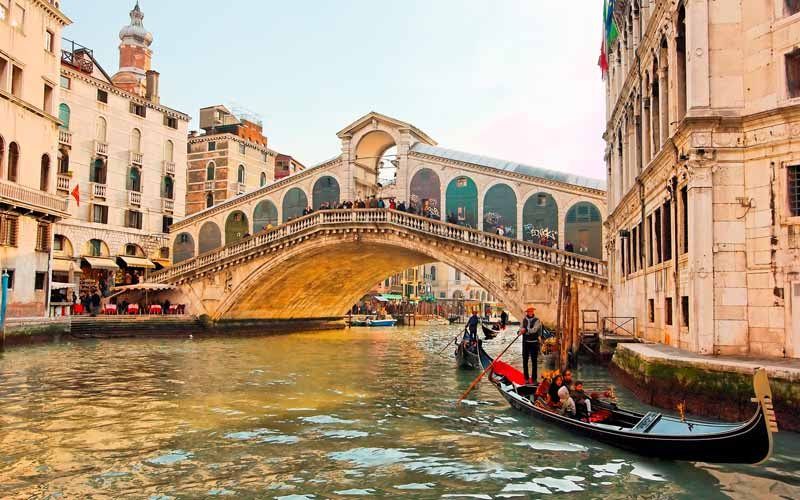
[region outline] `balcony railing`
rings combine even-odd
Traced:
[[[162,198],[162,210],[163,212],[172,213],[174,210],[174,200],[166,198]]]
[[[142,166],[143,160],[143,154],[140,152],[130,151],[130,163],[134,165]]]
[[[108,147],[108,143],[96,140],[94,142],[94,151],[96,155],[107,157],[109,148]]]
[[[142,196],[140,192],[134,191],[128,191],[128,202],[130,206],[140,207],[142,202]]]
[[[213,180],[207,180],[206,182],[205,180],[204,188],[206,191],[210,191],[214,190],[215,186],[215,181]]]
[[[59,144],[71,147],[72,143],[72,134],[69,130],[63,129],[59,129]]]
[[[246,185],[243,183],[238,183],[234,184],[234,190],[237,195],[242,194],[246,192]]]
[[[35,210],[40,210],[49,213],[65,214],[67,210],[67,199],[63,196],[56,195],[23,186],[16,183],[5,181],[0,181],[0,198],[7,200],[12,204],[26,207]]]
[[[104,183],[90,182],[90,192],[92,199],[106,199],[107,188]]]
[[[58,173],[57,176],[57,190],[69,193],[70,187],[71,179],[70,175]]]
[[[164,160],[163,163],[163,170],[164,174],[169,175],[175,175],[175,163],[174,161]]]

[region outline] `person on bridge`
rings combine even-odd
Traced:
[[[540,338],[542,331],[542,326],[541,322],[535,315],[535,311],[534,307],[530,307],[526,310],[526,314],[522,321],[520,332],[523,337],[522,347],[523,367],[523,372],[526,383],[534,384],[537,380],[538,362],[538,356],[540,345]],[[530,358],[532,366],[532,377],[529,378],[528,361]]]

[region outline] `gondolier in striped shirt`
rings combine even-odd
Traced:
[[[540,345],[540,338],[542,331],[542,323],[535,315],[535,311],[534,307],[530,307],[526,310],[526,314],[521,323],[521,327],[520,332],[523,337],[522,345],[523,371],[525,382],[531,384],[537,383],[537,372],[538,356]],[[528,360],[530,359],[532,366],[532,377],[529,379]]]

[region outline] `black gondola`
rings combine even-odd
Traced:
[[[465,346],[466,342],[462,341],[457,344],[455,355],[459,368],[476,370],[474,369],[480,369],[481,365],[480,357],[475,347],[469,348]],[[479,345],[477,349],[480,349]]]
[[[772,433],[778,431],[773,408],[769,382],[765,370],[758,369],[754,376],[755,401],[758,405],[754,415],[749,421],[740,423],[705,422],[664,415],[656,411],[641,414],[618,408],[616,404],[592,398],[593,417],[581,419],[561,415],[541,402],[531,402],[531,397],[535,394],[537,386],[520,384],[523,380],[523,374],[503,361],[496,361],[489,372],[490,380],[512,407],[550,423],[608,444],[649,457],[715,463],[734,463],[755,464],[763,462],[771,456],[773,444]],[[486,369],[492,362],[492,358],[480,347],[481,365]]]
[[[488,328],[486,325],[482,324],[481,325],[485,339],[489,340],[494,338],[500,333],[504,331],[505,330],[495,330],[491,328]]]
[[[456,315],[452,315],[448,317],[448,320],[449,324],[453,324],[457,322],[460,318],[460,317]]]

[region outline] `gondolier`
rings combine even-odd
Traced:
[[[542,331],[542,326],[541,322],[535,315],[535,311],[534,307],[530,307],[526,310],[526,314],[521,323],[521,327],[520,331],[523,337],[522,344],[523,372],[526,383],[535,384],[537,380],[538,355],[540,347],[540,338]],[[529,379],[528,362],[530,358],[532,366],[532,377]]]

